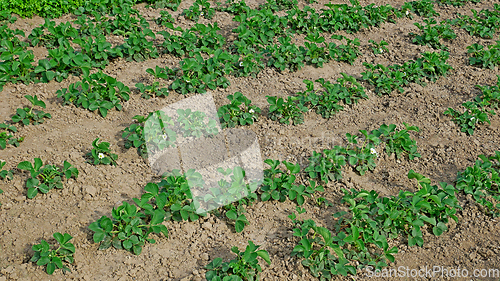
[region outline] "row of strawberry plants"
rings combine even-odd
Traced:
[[[461,105],[465,108],[464,112],[460,112],[452,108],[448,108],[444,113],[446,115],[450,115],[455,123],[460,126],[460,130],[470,135],[473,135],[477,125],[485,123],[491,124],[488,115],[494,115],[495,111],[492,109],[497,109],[500,102],[500,75],[497,75],[497,85],[490,86],[488,85],[484,86],[478,85],[475,86],[483,92],[473,100],[465,102]]]

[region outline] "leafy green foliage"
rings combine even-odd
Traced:
[[[59,246],[55,249],[51,249],[51,245],[45,240],[41,240],[40,244],[36,244],[32,246],[32,249],[35,253],[33,257],[31,258],[31,262],[36,262],[37,265],[42,266],[46,266],[46,272],[51,276],[56,269],[61,269],[64,271],[72,272],[66,265],[66,263],[73,263],[74,261],[75,246],[69,242],[73,237],[67,233],[62,234],[58,232],[53,234],[53,235]]]
[[[70,22],[61,23],[57,26],[55,22],[48,19],[45,19],[45,23],[43,25],[34,28],[28,38],[32,46],[44,46],[49,49],[57,48],[61,46],[66,47],[70,45],[71,40],[78,37],[78,33],[77,29],[72,26]]]
[[[456,181],[456,189],[465,193],[466,194],[471,194],[477,203],[485,207],[485,212],[486,212],[496,217],[500,216],[500,178],[499,174],[500,170],[500,152],[495,150],[495,155],[488,157],[484,155],[479,155],[474,165],[468,167],[462,172],[458,173]]]
[[[479,3],[482,1],[480,0],[437,0],[436,2],[441,5],[451,5],[455,7],[459,7],[463,6],[466,3]]]
[[[259,280],[258,273],[263,271],[258,263],[257,257],[262,258],[267,264],[271,264],[270,258],[268,252],[265,250],[257,250],[260,246],[255,244],[249,240],[245,251],[239,251],[238,247],[234,246],[230,250],[237,255],[237,258],[232,260],[229,262],[223,262],[222,258],[216,258],[205,267],[208,271],[206,272],[205,277],[208,281],[245,280]]]
[[[356,274],[356,269],[351,262],[357,261],[357,270],[368,266],[379,270],[387,265],[386,261],[395,262],[394,254],[398,252],[397,246],[389,248],[388,239],[394,239],[401,235],[407,237],[409,246],[422,246],[424,241],[422,231],[424,225],[430,226],[437,237],[448,230],[446,225],[451,218],[457,221],[455,214],[460,207],[456,198],[454,186],[441,182],[438,186],[430,186],[430,180],[411,170],[407,176],[411,179],[417,179],[420,187],[417,192],[401,191],[398,196],[382,197],[375,191],[357,190],[344,190],[344,195],[341,202],[349,205],[350,212],[339,212],[334,214],[335,221],[333,234],[328,228],[316,226],[315,222],[311,220],[301,221],[296,219],[295,213],[289,216],[297,227],[293,234],[301,240],[291,253],[305,259],[301,263],[310,269],[312,275],[328,281],[334,275]]]
[[[264,170],[264,180],[262,186],[259,191],[261,200],[263,201],[267,201],[271,199],[281,201],[279,202],[284,202],[287,198],[291,200],[295,200],[298,205],[303,205],[305,201],[305,197],[309,197],[317,191],[324,192],[324,188],[321,186],[316,186],[315,182],[311,180],[307,187],[303,185],[296,185],[295,183],[297,175],[300,171],[300,167],[299,164],[294,164],[284,161],[282,162],[286,169],[284,170],[279,169],[280,161],[271,159],[267,159],[263,162],[267,164],[271,167]]]
[[[359,146],[359,137],[348,133],[346,135],[349,144],[345,147],[336,145],[331,149],[326,149],[321,153],[314,151],[312,155],[309,159],[309,165],[305,170],[311,178],[315,179],[317,178],[326,183],[338,180],[342,178],[342,169],[346,164],[350,165],[363,176],[368,171],[373,171],[376,166],[375,160],[379,155],[376,149],[381,143],[385,143],[385,150],[387,155],[395,154],[398,159],[404,154],[407,154],[410,160],[421,156],[417,151],[416,141],[411,139],[408,131],[419,131],[418,127],[410,126],[404,123],[405,129],[396,132],[396,125],[392,124],[388,125],[382,124],[379,129],[374,130],[369,133],[365,130],[360,130],[364,138],[363,142]]]
[[[63,189],[62,177],[66,177],[66,179],[78,177],[79,171],[68,162],[64,160],[63,169],[54,165],[46,164],[44,167],[41,158],[34,158],[34,165],[28,161],[24,161],[18,164],[17,169],[29,171],[31,177],[26,182],[26,187],[28,188],[27,197],[31,199],[35,197],[40,192],[44,194],[54,188]]]
[[[25,126],[32,124],[36,125],[44,123],[45,119],[50,119],[52,114],[43,112],[44,111],[34,109],[34,107],[27,107],[23,108],[19,108],[15,111],[18,113],[12,116],[12,123],[21,123]],[[37,95],[32,96],[28,95],[23,96],[30,101],[33,106],[39,106],[45,108],[46,106],[44,102],[38,99]]]
[[[146,242],[153,243],[157,242],[153,239],[149,238],[149,233],[161,233],[168,237],[168,230],[162,223],[165,217],[165,212],[161,209],[157,209],[153,211],[141,209],[124,201],[121,206],[112,209],[112,219],[104,215],[98,220],[90,224],[89,229],[94,232],[93,239],[95,243],[100,243],[99,249],[103,250],[112,246],[117,249],[124,249],[138,255],[142,252],[142,248]]]
[[[127,127],[123,130],[122,137],[125,141],[124,142],[124,147],[127,149],[133,147],[137,148],[138,153],[144,158],[147,158],[148,154],[147,153],[147,149],[144,136],[144,122],[148,119],[143,116],[137,115],[132,118],[137,122]]]
[[[313,82],[307,79],[303,81],[307,87],[306,91],[297,93],[300,98],[300,103],[319,114],[324,118],[330,118],[337,112],[344,109],[341,103],[348,105],[357,103],[361,99],[367,99],[368,97],[365,92],[365,89],[358,83],[354,77],[341,73],[342,77],[337,79],[338,83],[334,84],[321,78],[314,81],[318,83],[323,87],[324,91],[320,92],[320,90],[315,90]]]
[[[181,133],[185,137],[191,137],[199,138],[203,136],[212,136],[217,134],[218,132],[216,120],[207,117],[205,113],[200,111],[193,111],[189,109],[178,109],[177,111],[178,117],[177,121],[179,124]],[[208,122],[205,120],[208,119]]]
[[[282,71],[286,69],[292,72],[299,70],[304,66],[303,62],[305,58],[303,53],[299,47],[293,43],[291,43],[291,37],[287,36],[278,38],[279,45],[277,44],[270,45],[266,50],[270,57],[268,62],[268,66],[272,66]]]
[[[363,64],[368,70],[362,73],[362,79],[367,81],[375,87],[375,92],[379,94],[389,94],[396,89],[403,94],[404,90],[402,87],[414,82],[425,86],[424,78],[434,83],[440,76],[445,76],[452,67],[446,63],[449,57],[449,53],[441,50],[439,53],[433,52],[426,52],[422,53],[422,58],[418,58],[416,61],[412,60],[406,62],[402,65],[395,64],[387,67],[380,64],[374,65],[365,62]]]
[[[201,16],[202,16],[207,19],[212,19],[215,13],[215,9],[210,7],[210,3],[206,0],[197,0],[193,3],[194,4],[188,8],[190,9],[184,9],[182,13],[186,19],[188,19],[197,22]]]
[[[479,11],[472,9],[473,16],[463,15],[459,14],[459,18],[451,21],[452,24],[455,24],[468,31],[471,36],[478,36],[487,39],[492,39],[494,35],[500,28],[500,4],[494,4],[494,10],[487,9],[483,9]]]
[[[110,145],[111,144],[107,142],[103,142],[99,143],[99,138],[96,138],[92,143],[93,148],[90,153],[87,153],[86,156],[90,158],[89,161],[95,165],[103,164],[106,165],[112,165],[116,166],[116,160],[118,159],[118,155],[111,152]]]
[[[174,23],[175,21],[175,20],[172,16],[168,11],[160,11],[160,17],[155,20],[155,22],[159,25],[166,26],[168,22],[169,23]]]
[[[500,75],[497,75],[497,85],[489,86],[485,86],[475,85],[483,92],[472,101],[468,101],[462,104],[465,109],[466,110],[462,113],[452,108],[448,108],[444,113],[446,115],[450,115],[455,123],[460,126],[462,132],[473,135],[475,129],[477,124],[487,123],[491,124],[488,114],[494,115],[495,113],[492,109],[497,109],[500,102]]]
[[[38,15],[44,18],[55,18],[59,17],[64,14],[70,13],[74,11],[86,1],[82,0],[65,0],[67,1],[59,0],[23,0],[25,1],[17,0],[12,0],[8,1],[1,1],[0,6],[10,13],[14,13],[18,15],[23,18],[32,18],[33,15]]]
[[[80,81],[70,84],[68,88],[61,89],[56,92],[59,98],[63,98],[65,104],[73,104],[78,107],[82,107],[91,111],[99,110],[99,112],[102,117],[106,117],[109,110],[116,108],[118,111],[122,109],[121,101],[125,101],[129,100],[129,95],[130,91],[128,87],[111,76],[104,74],[101,70],[91,75],[85,75],[81,82]]]
[[[0,161],[0,177],[3,180],[7,179],[8,180],[12,180],[13,176],[13,171],[11,170],[4,170],[3,168],[6,164],[8,162],[1,160]]]
[[[342,35],[332,35],[331,39],[341,40],[345,39],[347,43],[344,45],[336,45],[333,41],[329,45],[330,55],[334,60],[347,62],[353,64],[355,60],[360,54],[359,49],[360,43],[358,37],[352,40]]]
[[[131,33],[125,41],[125,43],[117,47],[121,51],[128,61],[132,61],[133,60],[138,62],[153,58],[155,58],[159,56],[157,48],[154,45],[153,41],[156,37],[155,33],[147,28],[138,32]],[[151,37],[153,40],[149,41],[147,37]]]
[[[221,127],[224,128],[230,127],[231,128],[235,127],[238,125],[249,125],[254,123],[257,119],[261,111],[259,107],[251,105],[251,101],[240,92],[237,92],[233,95],[228,95],[227,97],[231,103],[221,106],[218,110],[218,116],[220,120]]]
[[[449,49],[438,41],[441,39],[456,39],[456,34],[451,28],[450,24],[441,22],[439,25],[433,17],[429,19],[425,19],[423,20],[426,25],[422,25],[418,23],[413,24],[418,27],[422,34],[419,34],[410,33],[410,36],[414,36],[413,42],[419,45],[428,45],[435,49],[442,49],[444,50]]]
[[[420,0],[418,1],[413,1],[409,2],[411,6],[413,12],[419,16],[426,18],[437,16],[441,15],[434,10],[434,5],[435,1],[431,0]]]
[[[386,41],[382,40],[378,43],[375,41],[370,39],[369,42],[374,46],[371,46],[371,48],[374,54],[381,54],[385,52],[387,53],[389,51],[386,46],[389,44]]]
[[[283,98],[279,97],[267,96],[267,100],[270,105],[269,110],[269,118],[274,121],[278,120],[281,124],[282,123],[289,125],[291,120],[294,125],[302,124],[304,121],[303,113],[308,111],[307,107],[303,106],[299,101],[299,97],[288,97],[286,103]]]
[[[473,56],[469,58],[470,65],[479,65],[483,68],[488,68],[493,69],[500,64],[500,41],[496,41],[496,44],[488,45],[486,50],[483,46],[476,43],[472,45],[467,47],[467,52]]]
[[[18,138],[14,137],[10,132],[17,132],[17,128],[13,125],[9,125],[5,123],[0,123],[0,149],[5,149],[8,143],[9,144],[18,147],[20,142],[24,141],[24,137]]]

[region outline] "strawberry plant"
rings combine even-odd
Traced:
[[[227,1],[223,4],[220,2],[216,2],[217,6],[215,9],[216,9],[216,11],[226,12],[233,15],[238,15],[243,14],[248,10],[250,9],[246,4],[244,0],[237,1],[235,0],[225,0]]]
[[[496,45],[490,45],[486,47],[489,49],[485,49],[484,46],[475,43],[472,45],[467,47],[467,52],[473,56],[469,58],[470,65],[481,65],[482,68],[487,68],[494,69],[494,67],[500,65],[500,41],[496,41]]]
[[[475,85],[483,92],[472,101],[468,101],[462,104],[465,109],[466,110],[462,113],[452,108],[448,108],[444,113],[446,115],[450,115],[455,123],[460,126],[462,132],[473,135],[475,129],[477,124],[487,123],[491,124],[488,114],[495,115],[494,109],[498,109],[500,101],[500,75],[497,75],[498,80],[497,85],[491,86],[485,86]]]
[[[33,72],[34,55],[32,50],[26,50],[22,47],[14,44],[15,40],[0,39],[0,47],[0,90],[2,90],[4,84],[8,82],[17,83],[21,82],[28,84],[35,79],[35,75]]]
[[[417,151],[416,141],[411,139],[409,133],[410,131],[419,132],[419,128],[415,126],[410,126],[404,122],[405,129],[396,132],[396,125],[392,124],[388,125],[382,124],[380,128],[372,131],[371,133],[377,137],[383,142],[385,143],[385,150],[387,155],[389,156],[394,153],[399,160],[403,154],[406,154],[410,160],[412,160],[421,156]],[[359,131],[362,132],[366,136],[364,131]]]
[[[61,89],[56,92],[59,98],[63,98],[65,104],[73,104],[78,107],[82,107],[91,111],[99,110],[99,112],[102,117],[106,117],[109,110],[116,108],[118,111],[122,109],[121,101],[125,101],[129,100],[129,88],[114,78],[105,74],[101,70],[91,75],[85,75],[81,82],[80,81],[70,84],[68,88]]]
[[[142,248],[146,242],[155,243],[154,239],[149,238],[149,233],[161,233],[168,238],[168,230],[162,223],[165,217],[165,212],[161,209],[157,209],[153,211],[149,212],[123,201],[122,205],[112,209],[112,218],[105,216],[90,224],[89,229],[94,232],[93,237],[94,243],[100,243],[99,249],[103,250],[112,246],[117,249],[124,249],[138,255],[142,252]]]
[[[77,51],[71,46],[63,47],[65,46],[60,46],[57,48],[48,50],[48,58],[39,60],[34,72],[37,78],[41,82],[46,83],[54,79],[58,82],[60,82],[65,79],[71,74],[78,76],[89,71],[92,66],[92,59],[87,55]]]
[[[274,44],[267,47],[266,52],[270,57],[268,61],[268,66],[272,66],[278,69],[283,72],[285,69],[289,69],[290,72],[294,72],[301,69],[303,65],[304,57],[303,52],[295,44],[291,43],[291,37],[287,36],[278,38],[280,45]]]
[[[26,185],[28,189],[27,193],[27,197],[31,199],[35,197],[40,192],[44,194],[54,188],[62,189],[63,185],[62,181],[63,175],[66,179],[78,177],[79,171],[70,164],[69,162],[65,161],[62,169],[54,165],[46,164],[44,167],[41,158],[34,158],[34,165],[28,161],[24,161],[18,164],[17,169],[29,171],[31,177],[27,180]]]
[[[300,98],[300,103],[306,106],[310,109],[314,110],[324,118],[330,118],[338,111],[343,110],[343,106],[339,104],[341,102],[347,105],[357,103],[360,98],[368,98],[363,87],[358,83],[354,77],[341,73],[342,77],[337,79],[338,83],[333,84],[328,81],[326,81],[322,78],[314,80],[322,86],[325,91],[319,93],[321,90],[315,90],[313,82],[309,80],[303,80],[307,87],[306,91],[297,93]]]
[[[459,14],[459,18],[451,21],[452,24],[458,25],[462,28],[469,32],[470,36],[478,36],[487,39],[492,39],[494,35],[500,28],[500,4],[494,4],[494,10],[487,9],[483,9],[479,11],[472,9],[473,16],[463,15]]]
[[[15,126],[6,124],[7,123],[0,123],[0,149],[5,149],[8,143],[9,144],[18,147],[20,142],[24,141],[24,137],[18,138],[15,137],[8,131],[13,132],[17,132],[17,128]]]
[[[259,280],[259,274],[262,270],[258,262],[257,257],[262,258],[267,264],[271,264],[270,258],[268,252],[265,250],[257,250],[260,246],[255,244],[249,240],[245,251],[239,251],[238,247],[234,246],[230,250],[237,255],[237,258],[225,263],[222,258],[216,258],[205,267],[208,271],[206,272],[205,277],[208,281],[237,280]]]
[[[413,42],[417,44],[423,46],[428,45],[435,49],[442,49],[444,50],[449,49],[438,41],[441,39],[452,39],[456,38],[456,34],[451,28],[450,24],[444,23],[437,24],[436,20],[433,18],[428,19],[424,19],[425,26],[418,23],[413,24],[418,27],[421,32],[421,35],[412,33],[408,34],[414,37]]]
[[[159,57],[158,51],[154,45],[154,41],[150,41],[145,37],[149,37],[155,40],[156,36],[154,32],[147,28],[140,31],[131,33],[127,39],[125,39],[125,43],[115,48],[121,51],[128,61],[132,61],[133,60],[138,62],[153,58]]]
[[[52,114],[46,113],[40,110],[37,110],[32,107],[27,107],[23,108],[19,108],[15,111],[18,113],[12,116],[12,123],[21,123],[26,126],[31,124],[36,125],[44,123],[45,118],[50,119]],[[46,106],[44,102],[38,99],[37,95],[32,96],[28,95],[23,96],[30,101],[33,106],[39,106],[45,108]]]
[[[375,41],[370,39],[369,42],[370,43],[372,44],[371,48],[374,54],[381,54],[385,52],[387,53],[389,51],[386,46],[389,44],[386,41],[382,40],[378,43]]]
[[[435,2],[431,0],[419,0],[417,1],[413,1],[409,2],[412,8],[412,12],[413,12],[419,16],[426,18],[428,18],[436,16],[440,16],[441,15],[434,10],[434,4]]]
[[[6,161],[0,160],[0,177],[3,180],[7,179],[8,180],[12,180],[13,176],[13,171],[11,170],[3,170],[3,168],[6,164]]]
[[[479,204],[485,207],[485,212],[496,217],[500,216],[500,179],[499,175],[500,167],[500,152],[495,150],[495,155],[488,157],[484,155],[479,155],[474,165],[468,167],[462,172],[458,172],[456,183],[456,189],[466,194],[471,194],[475,201]]]
[[[259,5],[258,10],[268,9],[274,12],[293,9],[296,5],[297,7],[298,1],[296,0],[266,0],[266,3],[264,4]]]
[[[306,48],[300,47],[302,52],[304,54],[304,58],[307,63],[314,65],[317,67],[323,67],[323,63],[327,63],[331,58],[331,56],[328,51],[326,47],[320,47],[316,44],[324,43],[325,39],[324,37],[320,36],[318,32],[314,34],[310,34],[305,37],[305,40],[310,41],[304,43]]]
[[[480,0],[437,0],[436,2],[440,5],[451,5],[455,7],[460,7],[464,5],[466,3],[475,3],[473,4],[479,3],[482,1]]]
[[[340,62],[343,61],[353,64],[355,60],[360,54],[359,49],[360,43],[358,37],[352,40],[342,35],[332,35],[331,39],[341,40],[345,39],[347,43],[344,45],[337,45],[333,42],[329,43],[330,56],[335,60]]]
[[[409,246],[422,246],[424,241],[421,227],[425,225],[432,227],[433,234],[438,236],[448,230],[446,225],[450,218],[457,221],[456,213],[460,206],[455,196],[455,190],[453,186],[442,182],[437,186],[430,186],[430,180],[412,170],[408,175],[408,179],[417,179],[420,188],[417,192],[401,191],[398,196],[382,197],[375,191],[357,190],[353,189],[349,191],[344,189],[344,195],[341,202],[349,204],[349,212],[342,211],[334,214],[335,221],[333,234],[328,228],[317,226],[313,220],[299,221],[293,212],[289,217],[297,227],[294,231],[294,235],[300,239],[299,244],[294,249],[292,254],[304,258],[302,264],[310,269],[313,275],[327,281],[337,274],[345,275],[349,274],[356,275],[356,269],[371,268],[377,270],[387,266],[386,261],[395,262],[394,254],[398,252],[397,246],[389,248],[388,239],[395,239],[401,235],[407,237]],[[353,266],[352,261],[356,261],[357,267]]]
[[[175,21],[175,20],[172,16],[168,11],[160,11],[160,17],[155,20],[155,22],[159,25],[166,26],[166,23],[174,23]]]
[[[58,247],[56,248],[48,243],[48,242],[42,239],[40,244],[36,244],[32,246],[32,249],[35,253],[30,261],[33,262],[40,266],[46,266],[46,272],[51,276],[56,269],[61,269],[64,271],[72,272],[66,265],[67,263],[72,264],[74,261],[75,246],[69,242],[73,237],[67,233],[62,234],[58,232],[53,234],[54,239],[58,242]]]
[[[133,199],[138,206],[146,211],[146,213],[152,214],[157,210],[165,211],[165,220],[182,221],[194,221],[198,220],[200,215],[205,217],[205,213],[200,211],[200,206],[194,203],[190,188],[202,188],[204,183],[201,174],[197,173],[194,169],[191,169],[182,175],[179,170],[174,170],[170,173],[164,175],[159,183],[148,183],[145,188],[145,192],[140,199],[136,198]]]
[[[56,26],[55,22],[45,18],[45,22],[43,25],[34,28],[28,38],[32,46],[43,46],[49,49],[57,48],[61,46],[66,47],[70,46],[70,41],[75,38],[79,37],[78,30],[73,27],[70,22],[61,23]]]
[[[146,119],[140,119],[137,121],[144,121],[144,126],[143,133],[147,151],[145,151],[153,154],[161,151],[166,148],[171,147],[175,147],[177,137],[177,133],[175,131],[174,121],[162,111],[156,111],[151,113],[150,112]]]
[[[302,124],[304,121],[303,113],[308,111],[307,107],[303,106],[299,101],[299,97],[288,97],[286,103],[283,98],[279,97],[267,96],[267,100],[270,105],[269,110],[269,118],[274,121],[278,120],[281,124],[282,123],[289,125],[291,120],[294,125]]]
[[[144,136],[144,124],[147,119],[143,116],[137,115],[132,118],[137,122],[127,127],[123,130],[122,137],[125,139],[124,144],[125,148],[128,149],[132,147],[135,147],[140,155],[146,159],[148,157],[146,144]]]
[[[177,121],[179,125],[181,133],[185,137],[191,137],[199,138],[203,136],[209,136],[216,135],[218,132],[216,120],[208,118],[204,112],[198,111],[193,111],[189,109],[178,109],[177,111],[178,117]],[[208,119],[208,122],[205,120]]]
[[[221,106],[218,110],[218,115],[222,128],[232,128],[238,125],[249,125],[254,123],[257,119],[261,111],[259,107],[251,105],[251,101],[240,92],[237,92],[233,95],[229,95],[226,97],[230,100],[230,104],[225,105]]]
[[[107,142],[103,142],[99,143],[99,138],[96,138],[92,143],[93,148],[89,154],[88,152],[85,156],[90,158],[88,163],[92,163],[95,165],[103,164],[106,165],[112,165],[116,166],[116,161],[118,157],[118,155],[111,152],[110,145],[111,144]]]
[[[190,9],[184,9],[182,13],[183,16],[187,19],[191,20],[195,22],[198,22],[199,18],[203,17],[207,19],[212,19],[215,13],[215,9],[210,7],[210,3],[206,0],[197,0],[193,3],[194,4],[188,8]]]
[[[122,57],[123,55],[119,49],[112,48],[112,44],[106,41],[106,37],[101,34],[95,36],[95,39],[91,36],[84,36],[76,38],[73,42],[81,47],[82,54],[87,55],[92,60],[90,65],[94,68],[99,68],[103,69],[109,64],[111,59],[118,57]]]

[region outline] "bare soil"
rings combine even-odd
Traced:
[[[17,108],[28,105],[23,96],[36,94],[48,104],[45,112],[51,113],[53,118],[40,125],[21,127],[15,136],[26,136],[19,148],[10,147],[0,151],[0,158],[7,161],[6,169],[14,169],[19,162],[39,157],[46,163],[61,165],[66,159],[81,171],[78,179],[69,181],[62,190],[54,190],[27,200],[25,184],[28,174],[18,171],[11,182],[1,181],[0,188],[5,191],[0,197],[0,281],[7,280],[204,280],[204,266],[218,256],[228,260],[235,257],[229,249],[234,246],[244,247],[249,239],[270,253],[272,265],[262,264],[261,280],[314,280],[300,260],[289,255],[298,241],[292,234],[292,223],[287,217],[295,208],[295,203],[259,202],[246,210],[250,225],[241,233],[235,233],[234,228],[225,220],[212,215],[195,222],[167,223],[170,237],[155,237],[157,244],[147,244],[139,256],[120,250],[111,249],[99,251],[93,242],[89,224],[104,215],[110,216],[113,207],[142,194],[146,183],[158,180],[145,160],[138,155],[135,149],[124,150],[121,131],[132,123],[132,117],[160,109],[186,97],[175,93],[166,98],[143,99],[135,92],[120,111],[111,110],[106,118],[80,108],[62,105],[55,92],[78,80],[76,76],[59,83],[16,85],[8,84],[0,94],[0,122],[9,120]],[[449,107],[459,108],[462,103],[480,94],[475,85],[494,85],[497,80],[498,69],[481,69],[469,65],[466,47],[474,43],[490,44],[495,41],[472,37],[462,29],[455,28],[458,38],[445,42],[450,52],[449,64],[455,69],[446,76],[424,87],[414,84],[406,88],[405,93],[378,96],[370,92],[369,97],[325,120],[313,112],[306,113],[304,124],[296,126],[279,124],[265,117],[268,110],[266,95],[288,96],[305,89],[304,79],[314,80],[320,78],[334,82],[343,72],[359,78],[364,70],[362,63],[401,64],[432,48],[413,45],[408,33],[419,31],[412,23],[422,21],[421,17],[399,19],[396,24],[387,23],[378,28],[365,29],[356,34],[343,34],[351,38],[360,38],[362,55],[353,65],[331,61],[322,68],[307,66],[294,73],[282,73],[268,67],[254,78],[229,78],[231,87],[212,91],[217,107],[227,103],[226,95],[239,91],[263,109],[263,116],[254,124],[245,128],[258,134],[263,159],[270,158],[300,163],[303,168],[313,151],[346,144],[345,134],[376,129],[382,124],[397,124],[401,129],[403,122],[418,126],[422,131],[411,136],[416,139],[422,158],[412,161],[381,156],[375,171],[361,176],[347,169],[341,182],[329,183],[323,196],[333,203],[334,207],[317,207],[312,200],[306,201],[304,218],[312,218],[320,225],[327,227],[333,225],[332,214],[344,208],[340,203],[342,188],[373,189],[385,195],[395,195],[401,190],[417,190],[416,182],[406,179],[410,168],[432,179],[433,183],[444,182],[453,183],[458,172],[473,164],[479,154],[492,155],[500,146],[500,119],[498,115],[491,116],[491,125],[481,125],[472,136],[465,135],[443,112]],[[470,197],[460,196],[459,200],[464,209],[458,212],[459,224],[450,223],[449,231],[438,237],[425,232],[423,247],[406,247],[403,240],[395,262],[388,266],[393,269],[401,267],[418,270],[426,267],[465,268],[471,274],[474,269],[500,269],[500,221],[483,214],[482,210]],[[30,248],[42,239],[53,241],[52,236],[55,232],[70,233],[76,246],[75,263],[69,266],[73,272],[64,274],[59,270],[49,277],[43,268],[29,261],[34,252]],[[136,83],[150,81],[145,69],[157,66],[177,66],[179,59],[162,54],[158,59],[141,62],[114,61],[104,71],[133,89]],[[94,166],[87,163],[84,157],[96,137],[109,142],[119,157],[117,166]],[[493,8],[494,0],[484,0],[479,4],[468,4],[460,8],[435,5],[441,15],[437,21],[455,17],[456,12],[472,15],[470,9]],[[229,14],[218,12],[212,21],[202,19],[200,23],[217,22],[225,35],[236,26]],[[43,18],[18,19],[10,28],[21,28],[29,35],[32,28],[43,23]],[[369,39],[388,41],[389,53],[373,55],[368,43]],[[160,12],[140,5],[138,9],[147,18],[154,32],[163,30],[154,23]],[[193,24],[178,15],[194,1],[186,0],[173,15],[180,26],[185,27]],[[399,1],[361,1],[362,6],[369,4],[401,6],[404,2]],[[336,276],[335,280],[367,280],[366,272],[360,272],[354,277]],[[36,59],[43,58],[47,53],[42,49],[35,49]],[[469,278],[456,280],[498,280],[498,278]],[[248,5],[254,9],[260,2],[248,1]],[[312,7],[321,8],[327,1],[321,1]],[[65,16],[57,21],[73,20],[73,16]],[[297,44],[303,44],[303,38],[297,37]],[[437,276],[432,280],[448,279]]]

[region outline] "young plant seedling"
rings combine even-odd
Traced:
[[[191,137],[199,138],[206,135],[211,136],[216,135],[218,132],[216,121],[207,117],[205,113],[200,111],[193,111],[189,109],[178,109],[177,111],[178,117],[177,122],[179,125],[181,133],[185,137]],[[209,118],[208,122],[204,121]]]
[[[103,164],[106,165],[112,165],[116,166],[116,160],[118,159],[118,155],[111,152],[110,147],[110,143],[106,142],[103,142],[99,143],[99,138],[96,138],[92,143],[93,148],[89,154],[88,152],[86,156],[91,158],[90,163],[92,163],[95,165]]]
[[[269,118],[274,121],[278,120],[281,123],[290,124],[290,120],[294,125],[302,124],[304,122],[304,118],[303,113],[308,111],[308,108],[304,106],[299,102],[299,97],[290,96],[285,103],[284,98],[271,96],[266,96],[267,100],[270,105],[269,110]]]
[[[375,55],[379,54],[388,53],[388,48],[386,47],[384,47],[388,45],[387,41],[381,40],[379,44],[375,41],[370,39],[369,41],[373,46],[370,47]]]
[[[45,240],[41,240],[41,244],[36,244],[32,246],[32,249],[35,253],[30,262],[36,262],[37,265],[42,266],[46,265],[46,271],[50,276],[57,269],[61,269],[64,271],[72,272],[66,265],[74,262],[75,246],[69,242],[73,237],[67,233],[62,234],[57,232],[52,235],[59,244],[56,249],[51,249],[51,245]]]
[[[161,233],[168,237],[168,229],[162,224],[165,218],[165,213],[164,209],[146,210],[139,208],[124,201],[122,205],[112,210],[112,218],[103,215],[99,220],[90,224],[89,229],[94,231],[93,239],[95,243],[100,243],[99,249],[103,250],[112,246],[117,249],[124,249],[138,255],[142,252],[142,248],[146,242],[155,243],[155,240],[148,238],[150,233]]]
[[[220,119],[220,123],[222,128],[232,128],[238,125],[249,125],[254,123],[257,119],[261,111],[259,107],[251,105],[251,101],[240,92],[237,92],[233,95],[229,95],[226,97],[230,100],[230,104],[224,105],[219,108],[218,112],[218,116]]]
[[[62,171],[58,166],[47,164],[44,167],[41,158],[34,158],[34,165],[28,161],[24,161],[18,164],[17,169],[29,171],[31,176],[26,183],[26,187],[28,188],[27,195],[28,198],[33,198],[40,192],[44,194],[48,193],[48,191],[54,188],[63,189],[62,177],[66,177],[66,179],[78,177],[79,171],[68,162],[65,160]]]
[[[13,125],[9,125],[5,123],[0,123],[0,149],[5,149],[8,143],[9,144],[18,147],[20,142],[24,141],[24,137],[19,138],[15,138],[10,132],[17,132],[17,128]]]
[[[42,111],[34,109],[33,107],[27,107],[23,108],[19,108],[16,110],[17,114],[12,117],[12,123],[21,123],[26,126],[30,124],[36,125],[40,124],[44,122],[46,118],[50,119],[51,115]],[[44,102],[38,99],[37,95],[32,96],[28,95],[25,95],[25,98],[28,99],[33,106],[39,106],[45,108],[46,106]]]
[[[208,281],[237,280],[258,280],[259,274],[262,270],[258,262],[257,257],[261,257],[267,264],[271,264],[270,258],[268,252],[265,250],[257,250],[260,246],[255,244],[249,240],[245,251],[239,251],[238,247],[234,246],[230,250],[237,255],[237,258],[232,260],[229,262],[223,262],[222,258],[216,258],[205,267],[208,271],[206,272],[205,277]]]

